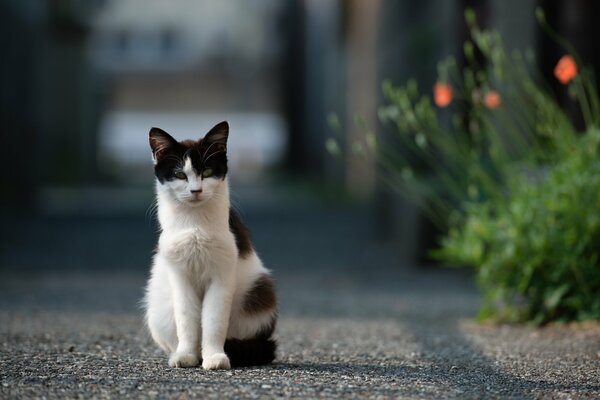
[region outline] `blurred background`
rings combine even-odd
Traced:
[[[146,276],[158,230],[153,213],[153,174],[147,135],[151,126],[161,127],[179,139],[199,138],[220,120],[229,120],[231,129],[229,150],[233,201],[252,230],[257,247],[265,262],[282,281],[296,283],[309,273],[327,284],[346,288],[390,270],[413,270],[428,265],[427,252],[438,236],[415,208],[379,183],[373,160],[350,155],[338,160],[325,151],[325,139],[332,134],[328,121],[333,113],[340,119],[342,143],[349,143],[366,132],[353,122],[358,114],[379,136],[387,133],[377,122],[377,109],[383,102],[380,83],[386,78],[399,85],[414,76],[425,92],[435,83],[437,61],[451,54],[461,61],[462,43],[469,36],[462,15],[466,6],[474,7],[482,26],[500,30],[509,47],[533,48],[541,61],[541,70],[551,71],[561,53],[540,31],[534,17],[535,6],[543,5],[551,25],[575,44],[586,61],[600,66],[595,21],[600,4],[592,0],[535,1],[531,0],[256,0],[234,1],[210,0],[1,0],[0,5],[0,120],[2,127],[0,205],[0,268],[4,277],[2,303],[34,279],[51,286],[62,273],[96,276],[104,272],[137,278]],[[358,278],[348,278],[347,271],[357,271]]]

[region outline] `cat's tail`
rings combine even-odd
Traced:
[[[260,338],[246,339],[227,339],[225,343],[225,352],[229,358],[232,367],[244,367],[270,364],[275,358],[275,354],[277,346],[276,341],[270,338],[258,337]]]

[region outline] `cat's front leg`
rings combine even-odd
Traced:
[[[231,368],[229,359],[224,351],[224,345],[227,333],[234,290],[234,283],[232,279],[224,279],[220,278],[213,281],[209,286],[204,297],[202,312],[202,367],[206,370],[227,369]]]
[[[172,367],[196,367],[199,363],[199,359],[198,354],[201,325],[200,317],[201,313],[201,302],[189,278],[182,268],[174,266],[169,272],[169,283],[171,287],[173,298],[173,308],[178,342],[176,350],[169,356],[169,365]]]

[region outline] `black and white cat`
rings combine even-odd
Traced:
[[[161,232],[145,297],[147,325],[155,342],[170,355],[168,363],[173,367],[194,367],[201,363],[204,369],[227,369],[231,367],[267,364],[274,360],[276,344],[272,337],[277,317],[275,290],[269,273],[253,249],[247,230],[236,213],[231,209],[227,176],[227,143],[229,127],[227,122],[220,122],[198,141],[177,141],[161,129],[152,128],[148,135],[155,165],[156,191]]]

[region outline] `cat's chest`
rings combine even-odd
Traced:
[[[231,247],[228,242],[233,241],[229,237],[228,233],[218,229],[209,230],[203,227],[195,227],[191,228],[177,229],[167,230],[162,232],[159,240],[159,252],[172,260],[186,263],[201,264],[205,264],[214,260],[227,249]]]

